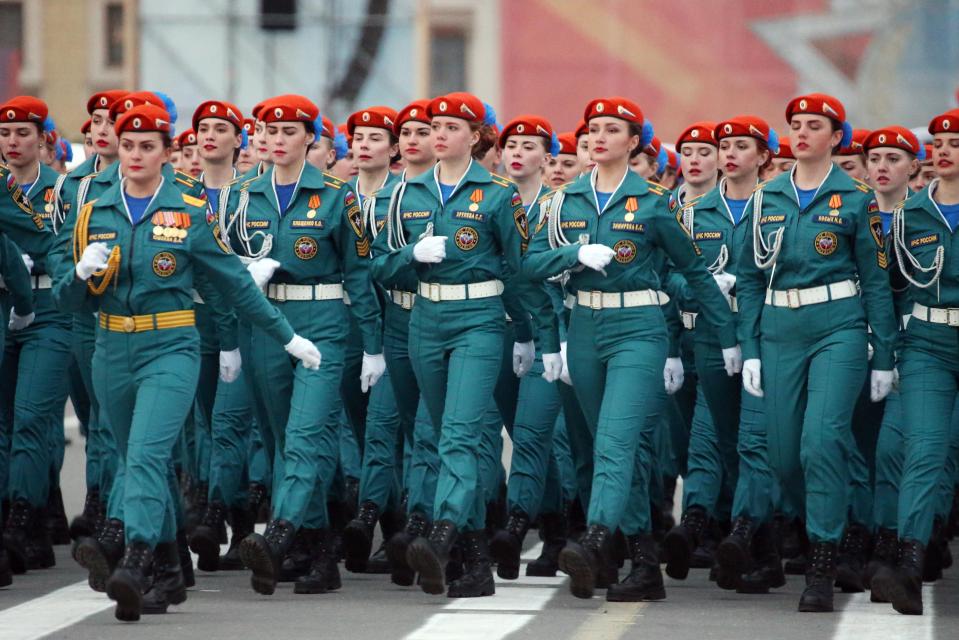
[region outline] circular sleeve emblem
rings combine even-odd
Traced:
[[[152,262],[153,271],[158,276],[162,278],[168,277],[174,274],[176,270],[176,258],[171,252],[160,252],[155,255]]]
[[[309,260],[315,257],[318,249],[316,241],[312,238],[304,236],[297,239],[294,244],[294,252],[297,257],[302,260]]]
[[[464,251],[469,251],[474,249],[477,245],[479,237],[478,233],[473,227],[462,227],[454,233],[454,240],[457,247]]]
[[[828,231],[822,231],[816,237],[814,243],[816,251],[821,255],[826,256],[830,255],[835,252],[838,246],[838,239],[835,233]]]
[[[620,240],[614,245],[613,249],[615,253],[614,257],[616,261],[622,264],[627,264],[631,262],[635,259],[637,252],[636,244],[629,240]]]

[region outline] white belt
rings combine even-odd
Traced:
[[[919,303],[914,303],[912,317],[919,320],[937,324],[947,325],[951,327],[959,327],[959,308],[943,308],[927,307]]]
[[[343,302],[345,306],[351,306],[351,300],[348,294],[345,290],[343,290],[342,295]]]
[[[52,289],[52,280],[50,276],[45,274],[41,275],[31,276],[32,286],[33,290]]]
[[[203,299],[200,295],[195,289],[191,289],[191,291],[192,297],[194,302],[198,304],[205,304],[204,300]]]
[[[568,309],[572,309],[576,304],[577,299],[575,295],[571,294],[567,294],[564,299],[564,307]]]
[[[730,310],[734,313],[738,313],[738,305],[737,298],[731,295],[728,299],[729,307],[730,305]]]
[[[414,304],[416,294],[411,292],[398,290],[390,290],[389,292],[391,301],[405,310],[411,310]]]
[[[470,299],[477,299],[493,297],[501,295],[503,291],[503,283],[498,280],[491,280],[482,282],[466,284],[445,284],[420,282],[418,288],[419,295],[434,302],[447,301],[458,301]]]
[[[777,307],[799,308],[803,306],[818,304],[829,301],[855,297],[859,295],[858,287],[851,279],[831,284],[803,289],[773,290],[767,288],[765,300],[765,304]]]
[[[267,298],[281,302],[286,301],[336,300],[345,298],[342,284],[294,285],[296,284],[270,283],[267,288]]]
[[[696,312],[685,312],[681,312],[683,326],[687,330],[691,330],[695,329],[698,313]],[[730,309],[733,313],[738,313],[738,305],[736,297],[729,297],[728,301]]]
[[[660,306],[669,302],[669,297],[663,292],[652,290],[642,290],[638,291],[618,292],[577,291],[577,301],[580,306],[588,307],[595,310],[599,310],[607,308],[615,308],[649,306]]]

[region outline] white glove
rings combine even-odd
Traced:
[[[416,261],[423,263],[441,263],[446,257],[446,236],[430,236],[422,239],[417,242],[413,249],[413,256]]]
[[[724,296],[728,296],[735,285],[736,281],[736,276],[725,272],[721,272],[712,275]]]
[[[370,355],[364,352],[363,355],[360,379],[362,392],[366,393],[371,387],[375,385],[385,372],[386,368],[385,358],[383,354]]]
[[[872,370],[871,375],[871,400],[874,402],[880,402],[889,394],[892,389],[895,377],[894,371],[888,371]]]
[[[560,380],[568,385],[572,386],[572,383],[568,367],[567,346],[567,342],[561,342],[561,350],[560,354],[562,359],[562,372],[560,376]]]
[[[534,341],[524,342],[514,342],[513,351],[513,371],[518,378],[521,378],[529,372],[532,367],[535,356]]]
[[[275,272],[281,265],[281,263],[271,258],[262,258],[252,262],[247,265],[247,269],[253,278],[258,288],[262,289],[267,285]]]
[[[34,266],[34,262],[31,257],[27,254],[22,254],[22,259],[26,268],[28,273],[32,273],[32,270]]]
[[[894,368],[893,373],[893,382],[892,389],[898,393],[900,389],[900,376],[898,370],[898,368]]]
[[[562,375],[563,367],[563,359],[560,353],[551,353],[549,354],[543,354],[544,373],[541,375],[546,381],[551,383],[556,381]]]
[[[8,326],[11,331],[19,331],[24,329],[30,325],[35,319],[35,313],[32,312],[24,316],[20,316],[11,308]]]
[[[287,353],[300,360],[305,368],[315,370],[320,369],[321,359],[321,354],[314,344],[310,341],[303,337],[295,334],[291,341],[284,346]]]
[[[722,349],[722,353],[724,361],[725,370],[730,377],[742,371],[743,367],[743,362],[741,349],[738,344],[734,347],[725,349]]]
[[[605,267],[609,264],[615,255],[615,251],[607,246],[599,244],[588,244],[579,248],[577,257],[580,263],[589,268],[598,271],[603,271]]]
[[[684,368],[681,358],[677,357],[667,358],[664,368],[663,376],[664,376],[665,387],[667,394],[671,395],[675,393],[682,387],[684,380]]]
[[[239,349],[235,349],[231,351],[220,351],[219,356],[219,379],[226,383],[232,383],[237,379],[241,370],[242,362],[241,355]]]
[[[761,361],[758,359],[748,359],[743,362],[742,371],[743,386],[748,393],[756,397],[763,397],[764,394],[761,385]]]
[[[94,242],[87,246],[75,268],[76,274],[79,279],[84,281],[89,280],[93,273],[107,268],[107,261],[111,252],[104,242]]]

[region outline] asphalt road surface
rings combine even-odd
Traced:
[[[114,620],[112,601],[86,587],[86,574],[71,560],[67,547],[57,547],[57,567],[16,577],[13,587],[0,590],[0,640],[32,640],[41,638],[171,640],[175,639],[320,638],[438,640],[470,640],[535,639],[616,640],[620,638],[647,638],[677,640],[729,639],[824,640],[954,640],[959,638],[959,568],[947,572],[944,580],[924,588],[926,616],[902,617],[886,605],[869,604],[868,594],[836,595],[836,614],[800,614],[795,611],[802,585],[801,577],[790,576],[786,587],[768,595],[746,596],[722,591],[707,580],[707,571],[694,569],[686,582],[667,580],[667,600],[653,603],[608,603],[601,597],[580,601],[569,594],[565,577],[497,581],[497,595],[488,598],[453,600],[390,584],[387,576],[357,575],[343,571],[343,589],[326,595],[294,595],[290,584],[281,584],[273,597],[261,596],[250,590],[248,572],[197,573],[197,584],[183,605],[172,608],[167,615],[147,617],[132,625]],[[62,477],[68,516],[80,511],[83,499],[83,442],[74,429],[67,432],[74,442],[68,448]],[[537,556],[535,531],[528,537],[526,558]]]

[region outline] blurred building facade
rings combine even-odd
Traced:
[[[0,98],[26,91],[47,99],[62,130],[71,135],[82,123],[84,98],[99,88],[124,87],[161,90],[172,95],[184,115],[210,96],[230,99],[246,110],[265,96],[289,92],[307,94],[336,122],[363,105],[386,104],[399,107],[411,100],[465,87],[495,106],[502,122],[522,112],[543,113],[562,131],[574,127],[588,98],[617,93],[637,99],[663,139],[669,142],[693,119],[719,119],[743,112],[762,116],[782,131],[784,104],[798,92],[821,90],[843,99],[854,126],[873,127],[895,122],[921,126],[933,115],[956,105],[959,64],[959,0],[672,0],[221,0],[0,0]]]

